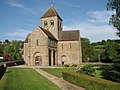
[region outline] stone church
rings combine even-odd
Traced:
[[[42,26],[36,26],[35,30],[26,37],[24,44],[24,61],[25,61],[27,65],[36,66],[36,65],[43,66],[56,66],[68,64],[69,65],[78,64],[82,63],[81,43],[80,38],[80,34],[79,30],[68,30],[70,31],[63,30],[63,21],[62,19],[56,11],[54,7],[52,5],[41,18]]]

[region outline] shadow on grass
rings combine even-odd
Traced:
[[[0,66],[0,81],[3,76],[6,70],[6,67],[2,66]]]

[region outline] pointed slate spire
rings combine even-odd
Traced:
[[[47,11],[41,18],[44,18],[56,16],[61,20],[62,20],[58,14],[52,4],[51,6]]]

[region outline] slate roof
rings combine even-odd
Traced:
[[[79,41],[80,35],[79,34],[79,30],[71,30],[73,31],[69,30],[71,31],[60,31],[59,33],[58,40],[61,41]]]
[[[52,17],[52,16],[56,16],[61,20],[62,20],[60,16],[58,14],[53,6],[51,6],[47,11],[41,18]]]
[[[57,39],[47,30],[39,26],[39,27],[48,37],[49,38],[53,39],[57,41]]]

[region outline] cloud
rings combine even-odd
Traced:
[[[15,7],[23,9],[35,15],[37,15],[36,11],[35,13],[31,8],[26,7],[23,5],[19,3],[14,0],[8,0],[7,5],[8,3],[11,7]]]
[[[94,22],[90,23],[92,22],[88,21],[88,19],[83,21],[83,19],[81,22],[81,19],[72,21],[70,22],[69,20],[69,24],[65,24],[64,26],[64,30],[80,30],[81,36],[81,37],[85,37],[89,39],[91,40],[89,41],[95,42],[100,41],[104,39],[104,40],[111,39],[118,39],[118,38],[115,33],[116,33],[117,30],[112,26],[111,27],[108,23],[110,14],[112,14],[112,12],[108,12],[108,13],[105,11],[92,11],[94,12],[89,12],[87,13],[90,18],[91,15],[92,19],[91,17],[90,20],[94,20]],[[102,14],[103,12],[103,16]]]
[[[107,22],[108,23],[111,16],[111,15],[115,14],[115,11],[108,11],[105,10],[101,11],[91,11],[87,12],[87,14],[89,18],[86,20],[93,23],[99,22],[100,24],[100,22],[105,23]]]
[[[26,36],[30,33],[32,32],[32,30],[20,29],[17,30],[13,32],[9,32],[5,33],[5,37],[11,39],[12,40],[16,40],[14,39],[19,40],[25,40]]]

